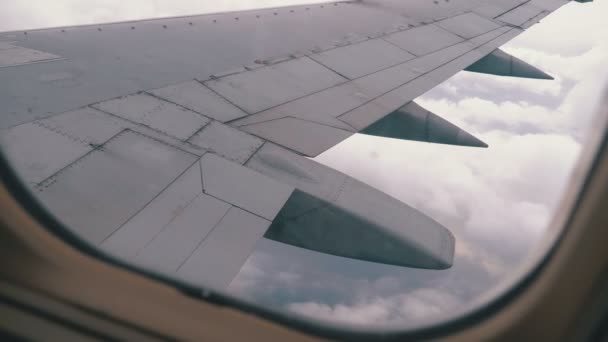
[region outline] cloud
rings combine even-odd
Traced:
[[[603,20],[593,8],[572,4],[563,9],[555,20],[545,19],[543,29],[525,33],[505,47],[507,51],[545,70],[556,77],[555,81],[525,80],[462,72],[419,99],[419,103],[491,144],[487,150],[401,141],[356,135],[317,158],[320,162],[370,184],[415,207],[450,228],[456,236],[455,262],[451,269],[439,272],[358,264],[359,272],[349,272],[351,262],[329,263],[330,258],[299,251],[277,250],[265,243],[258,251],[270,250],[283,262],[272,262],[265,267],[266,277],[255,288],[269,288],[279,283],[272,280],[281,268],[300,274],[299,283],[291,285],[288,296],[279,285],[270,293],[256,297],[262,302],[270,303],[313,318],[364,325],[410,322],[414,319],[434,317],[462,308],[506,279],[542,238],[580,152],[601,91],[606,81],[604,63],[608,56],[608,49],[605,43],[606,33],[585,35],[577,40],[571,39],[574,32],[592,31]],[[563,47],[558,39],[548,39],[565,20],[577,27],[565,35]],[[268,299],[278,295],[280,300]]]
[[[419,99],[419,103],[491,144],[489,149],[465,148],[356,135],[317,158],[321,162],[363,181],[426,213],[453,231],[457,240],[454,267],[444,272],[404,269],[338,259],[267,241],[261,244],[250,260],[252,266],[264,272],[245,288],[238,285],[247,282],[248,262],[231,287],[235,294],[247,296],[256,302],[279,307],[311,317],[357,324],[384,324],[409,322],[413,319],[435,317],[466,305],[506,279],[542,238],[585,140],[585,133],[593,115],[594,103],[604,81],[601,57],[608,58],[608,51],[599,43],[578,56],[556,57],[550,52],[540,50],[533,61],[540,66],[548,65],[558,81],[521,80],[462,72]],[[296,275],[297,281],[287,284],[280,280],[283,272]],[[513,52],[523,58],[532,58],[531,51],[521,49]],[[577,72],[564,71],[570,63],[579,65]]]
[[[288,304],[288,310],[314,319],[342,323],[363,325],[372,324],[381,325],[407,322],[410,323],[414,320],[418,320],[439,315],[457,307],[461,303],[457,297],[443,290],[427,288],[428,289],[418,289],[411,292],[388,297],[377,297],[361,299],[357,302],[352,304],[341,304],[331,305],[315,302],[297,302]]]
[[[323,162],[352,175],[422,211],[459,234],[458,241],[474,239],[481,246],[503,245],[494,252],[504,251],[504,257],[526,251],[539,239],[558,201],[580,149],[580,144],[567,135],[551,134],[533,134],[519,135],[494,130],[478,135],[490,144],[490,149],[477,149],[398,141],[372,137],[359,136],[322,157]]]
[[[485,132],[493,129],[513,133],[525,134],[530,133],[552,133],[569,135],[580,141],[584,140],[584,134],[595,111],[602,90],[606,84],[608,73],[603,64],[608,54],[608,44],[601,43],[582,55],[568,58],[558,57],[559,62],[551,61],[551,56],[541,52],[537,56],[544,60],[540,64],[554,70],[552,74],[559,78],[555,81],[521,80],[513,78],[506,78],[462,72],[417,100],[423,106],[462,127],[473,132]],[[550,86],[544,85],[562,82],[560,89],[550,90]]]

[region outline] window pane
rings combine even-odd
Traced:
[[[526,27],[544,16],[531,7],[505,8],[495,17],[496,4],[461,9],[441,0],[432,5],[416,1],[390,10],[353,3],[301,5],[301,1],[278,0],[259,2],[238,1],[209,3],[182,1],[133,2],[107,1],[102,4],[61,1],[50,10],[41,2],[0,4],[0,50],[1,148],[34,195],[77,236],[104,252],[143,269],[293,315],[324,321],[370,327],[391,325],[400,328],[457,315],[500,286],[513,282],[520,269],[553,235],[548,230],[583,151],[594,127],[596,107],[606,79],[604,62],[608,57],[608,29],[603,23],[607,2],[585,3],[570,2],[518,36],[513,26]],[[249,9],[255,6],[269,9],[158,20],[40,30],[30,29]],[[428,18],[447,18],[430,25]]]

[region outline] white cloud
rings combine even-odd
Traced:
[[[278,280],[285,284],[287,286],[293,284],[301,279],[300,275],[296,273],[290,272],[280,271],[277,276]]]
[[[359,136],[319,158],[324,162],[370,184],[419,209],[437,220],[458,234],[457,243],[474,240],[476,249],[484,249],[484,244],[495,242],[515,252],[526,251],[540,238],[565,185],[580,148],[580,144],[567,135],[545,134],[512,135],[498,130],[479,135],[492,146],[488,149],[478,149],[396,141],[372,137]],[[511,260],[502,260],[497,263],[514,262]]]
[[[255,260],[250,260],[244,264],[239,273],[238,276],[233,279],[229,286],[229,291],[235,293],[239,293],[246,297],[252,293],[252,289],[256,287],[260,282],[262,280],[266,277],[266,273],[262,270],[262,266],[258,265]]]
[[[294,312],[308,316],[312,318],[329,321],[360,324],[379,323],[385,322],[388,318],[390,313],[388,307],[380,298],[377,302],[357,304],[352,306],[341,304],[333,306],[321,303],[314,302],[292,303],[288,305],[288,309]]]
[[[525,58],[522,53],[511,53],[514,55],[521,58],[554,76],[557,80],[537,80],[494,76],[479,73],[469,72],[461,72],[446,82],[447,84],[451,85],[451,90],[454,95],[460,95],[472,92],[477,92],[490,97],[497,88],[502,91],[525,91],[532,94],[541,95],[555,96],[559,95],[562,90],[562,78],[557,74],[553,73],[547,68],[543,67],[543,64],[539,62],[534,63]],[[466,84],[466,87],[461,86]]]
[[[602,42],[582,55],[571,57],[563,57],[542,52],[521,52],[517,55],[529,60],[533,56],[541,61],[536,63],[557,77],[556,81],[524,80],[462,72],[419,99],[420,104],[467,130],[477,133],[495,129],[511,133],[522,133],[539,132],[571,135],[578,140],[582,139],[597,106],[599,97],[608,80],[608,70],[603,66],[608,54],[608,45]],[[493,99],[503,93],[517,94],[517,99],[499,100]],[[443,93],[452,94],[452,99],[441,97]],[[559,84],[570,84],[566,90]],[[553,102],[554,106],[547,106],[547,101]],[[553,89],[552,84],[559,85]],[[534,97],[539,94],[545,97]],[[477,95],[471,97],[471,92]]]
[[[560,38],[547,39],[547,34],[528,37],[526,32],[504,49],[557,77],[555,81],[525,80],[462,72],[419,99],[419,103],[489,143],[489,149],[477,149],[390,140],[373,137],[356,136],[322,155],[318,160],[368,183],[421,210],[450,228],[456,234],[455,272],[447,272],[419,291],[440,290],[452,285],[455,300],[448,305],[440,305],[414,293],[380,296],[371,295],[355,302],[329,305],[302,303],[288,307],[292,310],[306,314],[312,314],[343,322],[388,322],[416,317],[436,314],[462,303],[461,297],[455,294],[467,286],[475,286],[479,278],[466,279],[466,272],[484,272],[493,280],[504,279],[536,245],[542,238],[581,149],[607,75],[604,64],[608,58],[607,31],[598,28],[605,33],[588,35],[575,42],[566,37],[564,49],[559,49]],[[592,30],[604,19],[596,13],[581,21],[582,30]],[[551,27],[549,19],[544,23],[548,30],[553,30],[567,18],[570,7],[581,8],[575,5],[562,10],[563,15]],[[395,310],[395,302],[406,303],[410,311]],[[370,317],[365,316],[366,309],[374,314]],[[596,12],[590,8],[585,8],[585,13]],[[432,293],[436,298],[443,298],[442,294]],[[487,282],[486,289],[496,282]]]
[[[357,303],[329,305],[316,302],[298,302],[289,304],[288,309],[293,312],[313,318],[335,322],[354,324],[387,324],[408,322],[436,316],[456,307],[460,304],[457,297],[444,290],[427,288],[415,290],[411,292],[388,297],[377,297],[361,299]]]

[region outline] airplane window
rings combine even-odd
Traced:
[[[182,1],[106,1],[102,3],[61,0],[50,9],[43,1],[0,3],[0,127],[0,148],[33,195],[76,237],[117,261],[194,286],[303,319],[362,327],[409,328],[453,318],[485,305],[507,290],[545,254],[562,226],[555,216],[563,212],[565,195],[584,152],[594,149],[589,138],[600,125],[595,113],[607,79],[608,27],[603,22],[608,2],[531,1],[514,4],[497,1],[371,1],[334,3],[292,0],[200,2]]]

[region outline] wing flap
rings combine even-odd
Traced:
[[[165,273],[174,274],[189,259],[192,254],[222,220],[227,213],[231,209],[231,205],[213,197],[201,193],[188,204],[180,214],[176,216],[140,250],[132,261],[153,270]]]
[[[102,249],[116,256],[132,261],[161,231],[165,230],[176,217],[182,215],[194,200],[202,194],[202,181],[200,164],[196,163],[176,179],[168,187],[142,208],[123,225],[115,230],[100,245]]]
[[[219,289],[227,286],[249,256],[277,213],[287,200],[293,188],[219,156],[207,153],[122,225],[99,245],[102,249],[154,271],[173,274],[186,281]],[[75,206],[74,211],[80,210]]]
[[[278,212],[289,196],[293,189],[292,187],[260,174],[248,168],[222,158],[214,154],[209,153],[203,156],[200,161],[201,164],[203,184],[203,191],[208,194],[268,220],[272,220]]]
[[[223,289],[227,287],[255,248],[255,244],[266,232],[271,222],[233,206],[177,271],[178,276],[195,284],[202,284],[217,289]]]

